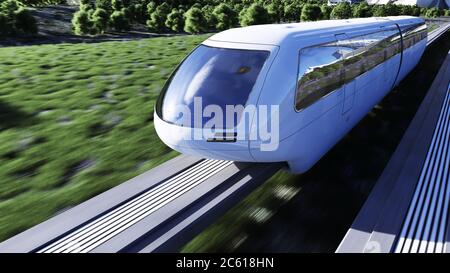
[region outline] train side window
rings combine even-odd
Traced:
[[[362,35],[357,37],[351,38],[343,40],[339,40],[338,43],[343,53],[343,66],[344,64],[343,82],[344,84],[349,82],[365,72],[364,57],[364,53],[366,50],[366,40]]]
[[[370,70],[390,58],[401,52],[401,40],[399,30],[395,27],[390,27],[384,30],[363,36],[366,41],[366,49],[363,55],[365,62],[365,71]]]
[[[390,27],[384,31],[384,37],[385,35],[384,44],[385,42],[386,59],[388,59],[400,53],[401,51],[401,38],[400,33],[397,27]]]
[[[315,102],[319,99],[341,86],[341,78],[342,54],[336,42],[329,43],[302,49],[299,55],[299,65],[297,81],[296,100],[296,110],[299,111],[307,107]]]
[[[403,48],[404,50],[414,45],[427,37],[427,28],[425,23],[422,23],[418,24],[402,26],[401,25],[401,30],[403,38]]]
[[[366,49],[363,55],[365,62],[365,72],[373,68],[381,63],[385,61],[385,49],[382,41],[386,38],[383,31],[379,31],[371,34],[363,35],[366,42]]]
[[[322,97],[337,89],[341,86],[351,81],[392,57],[401,52],[401,42],[400,33],[397,27],[393,26],[380,31],[364,35],[343,39],[339,39],[337,42],[306,48],[300,51],[299,62],[299,70],[297,83],[296,100],[296,107],[297,111],[304,109],[315,102]],[[418,27],[408,30],[413,33],[409,36],[417,36],[420,31]]]

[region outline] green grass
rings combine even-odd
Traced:
[[[207,35],[159,38],[125,42],[109,42],[93,44],[71,44],[0,48],[0,241],[43,221],[63,209],[77,204],[95,195],[150,169],[176,155],[159,140],[153,126],[153,106],[162,86],[172,70],[191,49],[207,37]]]

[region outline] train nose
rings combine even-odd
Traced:
[[[181,153],[206,158],[239,161],[254,161],[249,151],[249,141],[245,139],[240,139],[236,132],[229,130],[217,130],[214,132],[201,128],[183,127],[163,121],[159,116],[155,114],[154,121],[156,131],[160,139],[169,147]]]
[[[170,147],[179,152],[203,157],[230,160],[253,161],[249,151],[249,143],[248,138],[239,138],[246,134],[238,135],[235,130],[241,122],[242,113],[264,64],[271,52],[263,50],[233,49],[200,45],[182,62],[166,83],[156,104],[154,119],[156,131],[163,142]]]

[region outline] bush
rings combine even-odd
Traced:
[[[250,7],[246,9],[244,15],[243,13],[241,19],[240,24],[243,26],[247,26],[251,25],[264,24],[270,23],[270,17],[267,11],[263,6],[258,3],[253,3]]]
[[[150,1],[147,5],[146,7],[147,11],[147,14],[150,15],[154,12],[156,11],[157,6],[155,2],[154,1]]]
[[[436,18],[440,16],[440,11],[437,7],[433,7],[433,8],[428,9],[425,14],[425,17],[432,18]]]
[[[8,17],[5,13],[1,12],[0,13],[0,36],[5,36],[9,35],[12,31],[12,28],[11,23]]]
[[[133,12],[133,20],[134,20],[141,23],[145,23],[147,18],[147,10],[145,5],[141,3],[137,3],[132,6],[129,7],[132,8]]]
[[[96,33],[102,33],[107,29],[109,17],[110,17],[108,13],[105,9],[99,8],[97,8],[93,13],[92,17],[93,27],[94,28]]]
[[[335,19],[347,19],[351,17],[352,15],[352,10],[350,4],[346,2],[342,2],[340,3],[334,7],[330,15],[330,18]]]
[[[327,5],[328,4],[322,4],[320,8],[321,9],[322,19],[325,20],[326,20],[330,19],[330,15],[332,10],[332,7]]]
[[[269,15],[271,22],[280,22],[284,12],[284,6],[282,2],[278,0],[272,0],[272,1],[268,3],[265,7]]]
[[[130,25],[127,17],[125,11],[124,7],[123,9],[119,11],[117,10],[112,13],[109,20],[109,25],[117,31],[121,31],[128,30],[130,29]]]
[[[416,5],[412,7],[412,15],[414,16],[418,16],[416,17],[420,16],[421,8]]]
[[[0,12],[4,13],[9,19],[10,20],[14,21],[15,19],[15,13],[21,8],[23,8],[23,4],[16,0],[9,0],[3,1],[5,0],[0,0]]]
[[[171,8],[169,4],[166,3],[168,2],[164,2],[155,9],[163,14],[166,14],[167,15],[171,12]]]
[[[165,30],[165,23],[167,19],[168,13],[169,15],[170,10],[168,10],[169,7],[167,3],[164,2],[164,3],[157,7],[155,11],[150,15],[150,20],[147,20],[147,25],[149,29],[150,30],[156,32],[161,32]]]
[[[409,5],[401,5],[401,7],[400,5],[398,9],[399,11],[399,15],[409,15],[413,16],[413,7]]]
[[[384,7],[384,5],[374,5],[374,8],[373,6],[372,12],[373,16],[377,17],[381,17],[386,16],[387,13]]]
[[[365,2],[362,2],[357,5],[353,5],[353,17],[358,18],[372,17],[372,11],[370,6]]]
[[[213,13],[214,7],[210,5],[205,5],[201,10],[205,19],[206,25],[205,29],[214,29],[217,22],[217,19]]]
[[[225,30],[237,25],[238,21],[237,15],[235,11],[228,5],[224,3],[222,3],[215,7],[213,11],[214,15],[215,16],[217,21],[215,27],[219,30]]]
[[[36,34],[38,31],[36,20],[31,14],[28,9],[24,8],[19,8],[19,10],[15,12],[15,28],[20,31],[26,34]]]
[[[299,17],[300,19],[302,9],[302,5],[299,4],[295,2],[291,2],[293,3],[287,3],[284,7],[284,16],[285,20],[289,22],[293,22],[298,21]]]
[[[72,19],[72,23],[74,30],[75,34],[79,35],[88,34],[92,33],[93,28],[93,24],[90,18],[89,10],[83,9],[81,9],[75,13]]]
[[[320,7],[318,5],[312,4],[305,4],[303,7],[301,14],[301,21],[316,21],[320,19],[321,19],[322,16]]]
[[[167,20],[165,22],[165,26],[173,31],[178,32],[179,32],[183,31],[184,25],[184,14],[182,10],[174,9],[173,9],[171,13],[167,16]]]
[[[444,15],[445,16],[450,16],[450,10],[445,10]]]
[[[125,16],[129,23],[133,22],[135,14],[134,15],[134,11],[133,6],[126,6],[122,9],[125,14]]]
[[[121,0],[111,0],[111,4],[114,11],[121,11],[124,6],[123,1]]]
[[[244,19],[246,15],[248,7],[244,7],[239,11],[238,15],[239,23],[242,25],[241,23]]]
[[[185,23],[184,30],[189,33],[199,33],[204,31],[204,27],[206,24],[206,20],[201,10],[197,7],[191,7],[185,14]]]
[[[385,5],[375,5],[372,10],[373,16],[379,17],[390,16],[395,16],[400,14],[400,8],[393,4],[389,4]]]
[[[13,35],[18,33],[31,34],[36,34],[38,31],[37,24],[35,18],[33,17],[28,9],[24,7],[22,3],[16,0],[0,0],[0,36]]]
[[[388,14],[385,16],[396,16],[400,14],[400,10],[399,6],[391,3],[387,3],[389,4],[385,5],[386,14]]]
[[[102,9],[110,13],[112,12],[112,1],[110,0],[96,0],[95,3],[95,7],[98,9]]]

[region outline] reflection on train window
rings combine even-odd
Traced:
[[[300,53],[299,60],[298,80],[296,96],[296,107],[298,111],[312,104],[319,98],[336,89],[340,84],[340,70],[342,53],[336,43],[332,42],[327,44],[303,49]]]
[[[402,48],[402,42],[400,33],[397,27],[392,26],[373,33],[346,39],[341,39],[334,43],[330,43],[302,49],[299,56],[299,68],[296,95],[296,107],[297,111],[302,110],[333,91],[338,89],[343,85],[351,81],[401,52]],[[419,24],[402,30],[403,36],[403,50],[417,43],[426,38],[426,26],[423,24]]]
[[[427,29],[426,24],[422,23],[418,24],[411,26],[404,27],[406,26],[401,27],[402,34],[403,38],[403,48],[406,49],[414,45],[427,37]]]

